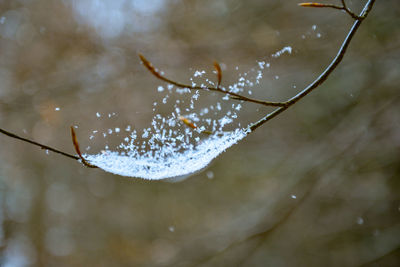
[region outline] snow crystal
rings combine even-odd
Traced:
[[[197,77],[201,77],[204,73],[205,75],[205,71],[204,70],[202,71],[195,71],[194,75],[192,76]]]
[[[272,53],[272,57],[276,58],[280,56],[285,53],[291,54],[292,52],[292,48],[291,46],[287,46],[282,49],[273,54]]]

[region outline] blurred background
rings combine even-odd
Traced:
[[[77,162],[0,134],[0,266],[387,266],[400,266],[400,108],[399,104],[400,50],[400,7],[397,0],[377,1],[369,16],[357,33],[342,63],[322,86],[293,107],[265,125],[214,160],[208,168],[178,183],[127,178],[84,167]],[[257,0],[242,1],[236,0],[115,0],[15,0],[0,2],[0,128],[74,154],[69,133],[70,125],[76,125],[81,146],[95,154],[107,145],[119,144],[126,135],[122,132],[105,138],[100,134],[110,128],[131,126],[140,129],[148,127],[153,115],[153,102],[161,100],[156,87],[163,84],[143,68],[136,54],[142,53],[168,76],[186,83],[197,69],[211,70],[214,59],[224,66],[223,81],[225,86],[237,80],[237,75],[258,66],[256,61],[265,60],[272,63],[260,84],[251,89],[254,97],[279,101],[292,96],[317,77],[335,55],[353,20],[344,13],[336,10],[300,8],[297,1]],[[244,104],[239,116],[244,124],[257,120],[271,110],[252,104]],[[292,54],[274,58],[270,56],[286,46],[292,46]],[[358,13],[364,5],[364,0],[348,1],[348,6]],[[160,107],[159,112],[170,113],[173,106]],[[205,101],[214,97],[205,93]]]

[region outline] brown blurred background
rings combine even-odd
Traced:
[[[400,109],[399,105],[400,49],[400,6],[397,0],[377,1],[370,15],[357,33],[342,63],[323,86],[217,158],[207,169],[181,182],[151,181],[122,177],[83,167],[77,162],[2,135],[0,141],[0,266],[400,266]],[[147,127],[153,115],[152,103],[161,100],[156,87],[162,83],[150,75],[139,62],[137,52],[141,53],[176,80],[187,82],[195,69],[211,70],[214,59],[226,65],[223,78],[225,86],[237,79],[238,72],[245,72],[256,66],[256,60],[268,60],[271,65],[260,85],[253,88],[253,96],[271,100],[284,100],[315,79],[336,53],[352,22],[347,14],[334,10],[308,9],[297,7],[298,1],[252,0],[247,1],[229,0],[138,0],[97,1],[93,0],[0,0],[0,128],[74,154],[69,134],[69,125],[77,125],[81,147],[90,146],[94,154],[106,145],[118,144],[125,136],[123,132],[104,139],[99,133],[90,139],[93,130],[103,132],[110,128],[132,126],[139,129]],[[245,103],[239,119],[245,123],[257,120],[269,110]],[[288,45],[292,46],[294,53],[273,60],[270,55]],[[352,0],[348,5],[358,12],[366,1]],[[169,113],[173,107],[166,105],[159,111]]]

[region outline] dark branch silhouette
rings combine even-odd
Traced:
[[[81,159],[80,158],[76,156],[72,155],[62,151],[46,145],[42,144],[39,143],[26,138],[21,137],[13,133],[7,131],[0,128],[0,133],[1,133],[10,137],[13,138],[26,142],[39,147],[42,149],[44,149],[55,153],[60,154],[67,157],[77,160]]]

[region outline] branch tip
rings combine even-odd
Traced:
[[[138,54],[141,61],[146,67],[147,68],[153,68],[151,64],[143,55],[139,53],[140,54]]]
[[[219,88],[221,84],[222,76],[222,71],[220,66],[218,62],[216,61],[214,61],[214,68],[216,69],[217,73],[217,88]]]
[[[304,7],[329,7],[325,4],[319,3],[310,2],[306,2],[304,3],[300,3],[297,5]]]
[[[197,127],[192,121],[187,118],[183,116],[179,116],[179,120],[183,122],[184,124],[193,129],[196,129]]]
[[[158,78],[163,80],[165,78],[163,77],[159,74],[151,63],[151,62],[146,59],[143,55],[139,53],[139,55],[138,53],[140,59],[143,64],[152,74]]]
[[[198,127],[189,119],[183,116],[179,116],[178,119],[184,123],[184,124],[193,129],[197,129]],[[204,131],[199,132],[204,134],[211,135],[212,133],[212,131],[206,130],[202,130]]]
[[[354,13],[349,9],[348,9],[346,4],[344,0],[342,0],[342,6],[340,6],[332,4],[327,4],[311,2],[299,3],[298,5],[303,7],[307,7],[326,8],[331,8],[344,11],[349,15],[355,20],[361,20],[365,17],[361,16],[359,16]]]
[[[86,167],[93,168],[98,168],[98,167],[89,163],[82,155],[80,151],[79,143],[78,143],[75,131],[73,127],[73,126],[70,127],[71,131],[71,135],[73,144],[76,152],[81,160],[82,164],[86,166]]]

